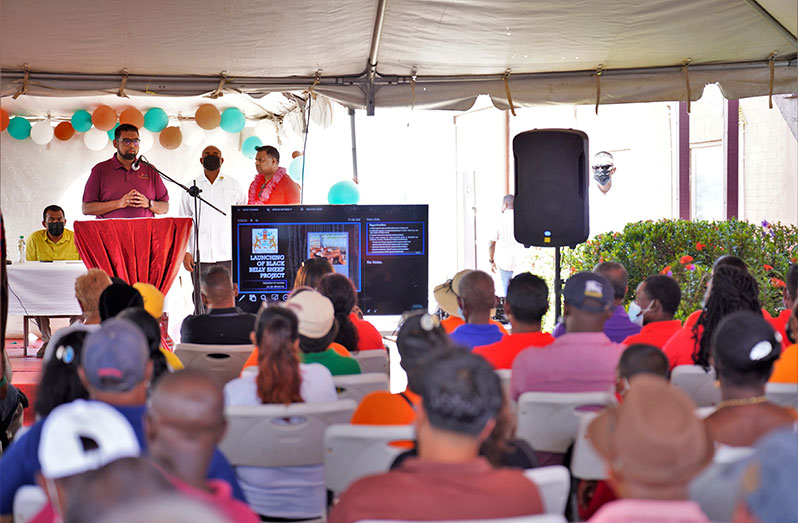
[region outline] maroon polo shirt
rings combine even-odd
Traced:
[[[128,170],[122,165],[115,154],[112,158],[94,166],[84,189],[83,202],[103,202],[119,199],[133,189],[138,191],[152,201],[168,201],[169,197],[166,187],[157,172],[149,166],[142,163],[139,170]],[[126,218],[151,217],[155,214],[149,209],[138,207],[124,207],[96,217],[99,218]]]

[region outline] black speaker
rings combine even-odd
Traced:
[[[513,149],[515,168],[514,232],[516,241],[527,246],[574,246],[586,240],[589,234],[588,177],[588,137],[584,132],[570,129],[544,129],[523,132],[513,138]]]

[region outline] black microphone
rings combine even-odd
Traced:
[[[131,166],[132,170],[137,171],[140,169],[140,165],[142,161],[143,157],[144,156],[138,156]]]

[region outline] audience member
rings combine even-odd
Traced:
[[[149,349],[149,357],[152,362],[153,368],[150,386],[152,388],[163,375],[169,372],[167,361],[161,347],[160,329],[157,322],[150,313],[143,308],[139,307],[131,307],[120,312],[116,317],[127,320],[136,325],[146,337]]]
[[[166,494],[161,496],[147,498],[146,503],[141,503],[137,500],[132,501],[120,500],[118,506],[112,507],[98,519],[76,519],[67,523],[139,523],[143,521],[150,523],[231,523],[230,520],[207,505],[180,494]]]
[[[648,344],[660,348],[682,327],[681,321],[674,320],[674,316],[679,307],[681,299],[681,290],[676,280],[669,276],[663,275],[655,275],[647,278],[637,286],[635,300],[629,305],[629,319],[642,327],[640,333],[629,336],[622,342],[627,345],[636,344]]]
[[[798,419],[796,411],[770,403],[765,395],[765,385],[772,373],[773,363],[780,356],[781,344],[778,335],[769,323],[756,311],[735,313],[727,316],[719,323],[712,344],[714,362],[720,385],[723,400],[715,406],[715,411],[704,420],[717,442],[731,446],[750,446],[758,439],[772,430],[794,424]]]
[[[360,339],[358,330],[352,321],[350,315],[357,302],[356,290],[350,279],[342,274],[332,273],[322,277],[318,284],[318,291],[330,300],[334,309],[334,316],[338,326],[338,332],[334,341],[343,346],[352,353],[356,353],[359,348]]]
[[[595,266],[592,272],[603,276],[611,283],[614,297],[612,316],[606,321],[603,331],[612,342],[620,343],[628,337],[640,333],[641,326],[631,322],[623,306],[623,302],[628,289],[628,272],[622,264],[617,262],[602,262]],[[555,338],[564,334],[568,328],[563,321],[554,330],[552,334]]]
[[[473,271],[470,269],[466,269],[457,273],[450,279],[434,288],[433,294],[440,310],[449,316],[441,320],[441,325],[449,335],[458,327],[465,323],[458,301],[460,282],[464,276]],[[498,327],[503,334],[508,334],[499,321],[491,320],[491,322]]]
[[[198,371],[187,370],[164,376],[153,392],[145,422],[145,429],[150,457],[166,474],[179,490],[190,496],[213,506],[235,522],[259,521],[246,504],[233,498],[230,485],[222,480],[207,479],[206,474],[216,446],[221,440],[226,429],[223,394],[217,383],[209,376]]]
[[[293,288],[296,289],[303,287],[309,287],[313,289],[318,289],[319,283],[324,276],[328,274],[334,273],[334,269],[331,263],[326,258],[310,258],[302,262],[297,272]]]
[[[299,352],[302,318],[298,319],[290,305],[286,307],[274,306],[262,308],[258,315],[252,339],[257,348],[258,358],[257,374],[246,369],[241,377],[230,382],[224,387],[225,405],[288,404],[302,402],[312,403],[337,400],[337,392],[329,370],[318,363],[300,363]],[[262,517],[273,518],[306,519],[319,517],[325,512],[326,494],[323,465],[288,467],[236,467],[236,472],[250,506]],[[319,294],[314,291],[306,291],[299,295]]]
[[[591,518],[590,522],[634,522],[651,519],[652,515],[667,518],[663,521],[702,522],[709,521],[696,502],[688,501],[688,487],[690,480],[711,462],[714,452],[714,445],[709,433],[694,413],[695,405],[684,393],[673,387],[664,378],[644,373],[630,379],[631,386],[619,406],[606,408],[588,427],[588,437],[607,465],[609,482],[616,494],[622,499],[606,504]]]
[[[235,300],[238,290],[237,285],[233,283],[229,272],[224,266],[214,265],[202,273],[200,284],[202,302],[208,309],[208,314],[192,315],[185,318],[181,327],[181,342],[186,343],[233,345],[242,345],[250,343],[249,336],[253,329],[255,318],[253,314],[243,312],[235,306]]]
[[[792,263],[789,268],[785,280],[785,284],[782,301],[785,309],[781,311],[777,317],[771,319],[771,323],[776,331],[782,335],[783,348],[785,349],[792,343],[786,335],[786,328],[793,308],[798,302],[798,263]]]
[[[144,301],[139,291],[126,283],[122,282],[115,282],[112,277],[112,284],[106,287],[100,295],[98,305],[101,320],[104,321],[115,316],[124,309],[132,307],[144,307]]]
[[[89,394],[79,376],[77,370],[80,365],[83,344],[88,333],[84,331],[74,331],[60,337],[58,342],[52,344],[52,355],[45,358],[37,392],[34,403],[34,411],[38,419],[45,418],[54,408],[77,399],[87,399]]]
[[[694,326],[707,303],[711,292],[712,282],[712,276],[719,267],[726,266],[736,268],[744,272],[748,273],[748,265],[740,258],[733,255],[721,255],[714,261],[711,274],[706,288],[702,302],[702,308],[691,313],[684,322],[683,327],[690,329]],[[770,317],[769,313],[762,308],[763,314],[766,318]]]
[[[465,323],[457,327],[450,335],[454,342],[472,349],[476,346],[487,345],[500,341],[503,335],[499,328],[491,322],[491,312],[496,306],[497,302],[493,278],[485,272],[476,270],[468,273],[460,281],[459,288],[458,305],[462,313]]]
[[[445,351],[427,363],[421,383],[422,402],[418,406],[416,426],[418,442],[418,458],[408,458],[398,469],[382,474],[362,478],[351,485],[333,508],[329,518],[330,523],[354,522],[368,519],[419,520],[444,520],[501,518],[542,513],[542,502],[536,486],[518,470],[495,468],[484,458],[478,456],[480,445],[492,430],[502,402],[502,392],[499,378],[487,362],[479,356],[459,351]]]
[[[783,349],[779,358],[774,364],[773,372],[769,381],[775,383],[798,383],[798,300],[796,300],[793,307],[789,321],[785,328],[785,337],[788,341],[787,347]]]
[[[510,369],[516,356],[524,349],[528,347],[541,347],[553,343],[554,339],[550,334],[541,332],[541,322],[548,309],[548,287],[543,279],[530,273],[521,273],[511,279],[506,290],[505,313],[510,322],[512,334],[505,334],[500,341],[495,343],[476,347],[473,352],[482,356],[497,369]]]
[[[711,341],[715,331],[722,318],[734,312],[741,311],[760,312],[759,291],[755,278],[746,272],[727,264],[719,266],[714,270],[705,306],[694,325],[684,327],[671,337],[662,348],[670,362],[671,370],[678,365],[699,365],[706,370],[710,367]]]

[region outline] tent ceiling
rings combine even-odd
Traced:
[[[686,99],[685,81],[679,66],[690,58],[691,96],[698,98],[705,83],[717,82],[730,99],[769,93],[768,57],[776,53],[775,93],[797,92],[798,4],[793,0],[699,0],[684,3],[665,0],[577,0],[566,4],[520,0],[294,0],[288,10],[283,3],[254,0],[233,0],[222,5],[214,0],[194,0],[187,9],[187,3],[140,0],[135,4],[78,0],[63,2],[32,0],[24,2],[3,2],[0,9],[2,36],[0,55],[4,75],[0,95],[11,95],[22,85],[20,69],[28,63],[31,73],[28,94],[45,95],[116,93],[124,68],[130,72],[129,91],[173,95],[198,95],[215,90],[222,70],[229,76],[224,88],[260,96],[268,92],[307,89],[317,71],[322,72],[317,90],[351,106],[363,107],[371,95],[377,106],[415,105],[422,107],[467,108],[479,94],[490,94],[498,107],[509,106],[502,76],[509,68],[511,93],[515,103],[590,103],[596,99],[595,69],[603,67],[601,103]],[[377,64],[372,70],[367,66],[374,39]],[[380,4],[385,6],[383,24],[377,23]],[[414,69],[417,83],[410,87]],[[380,38],[373,38],[378,26]]]

